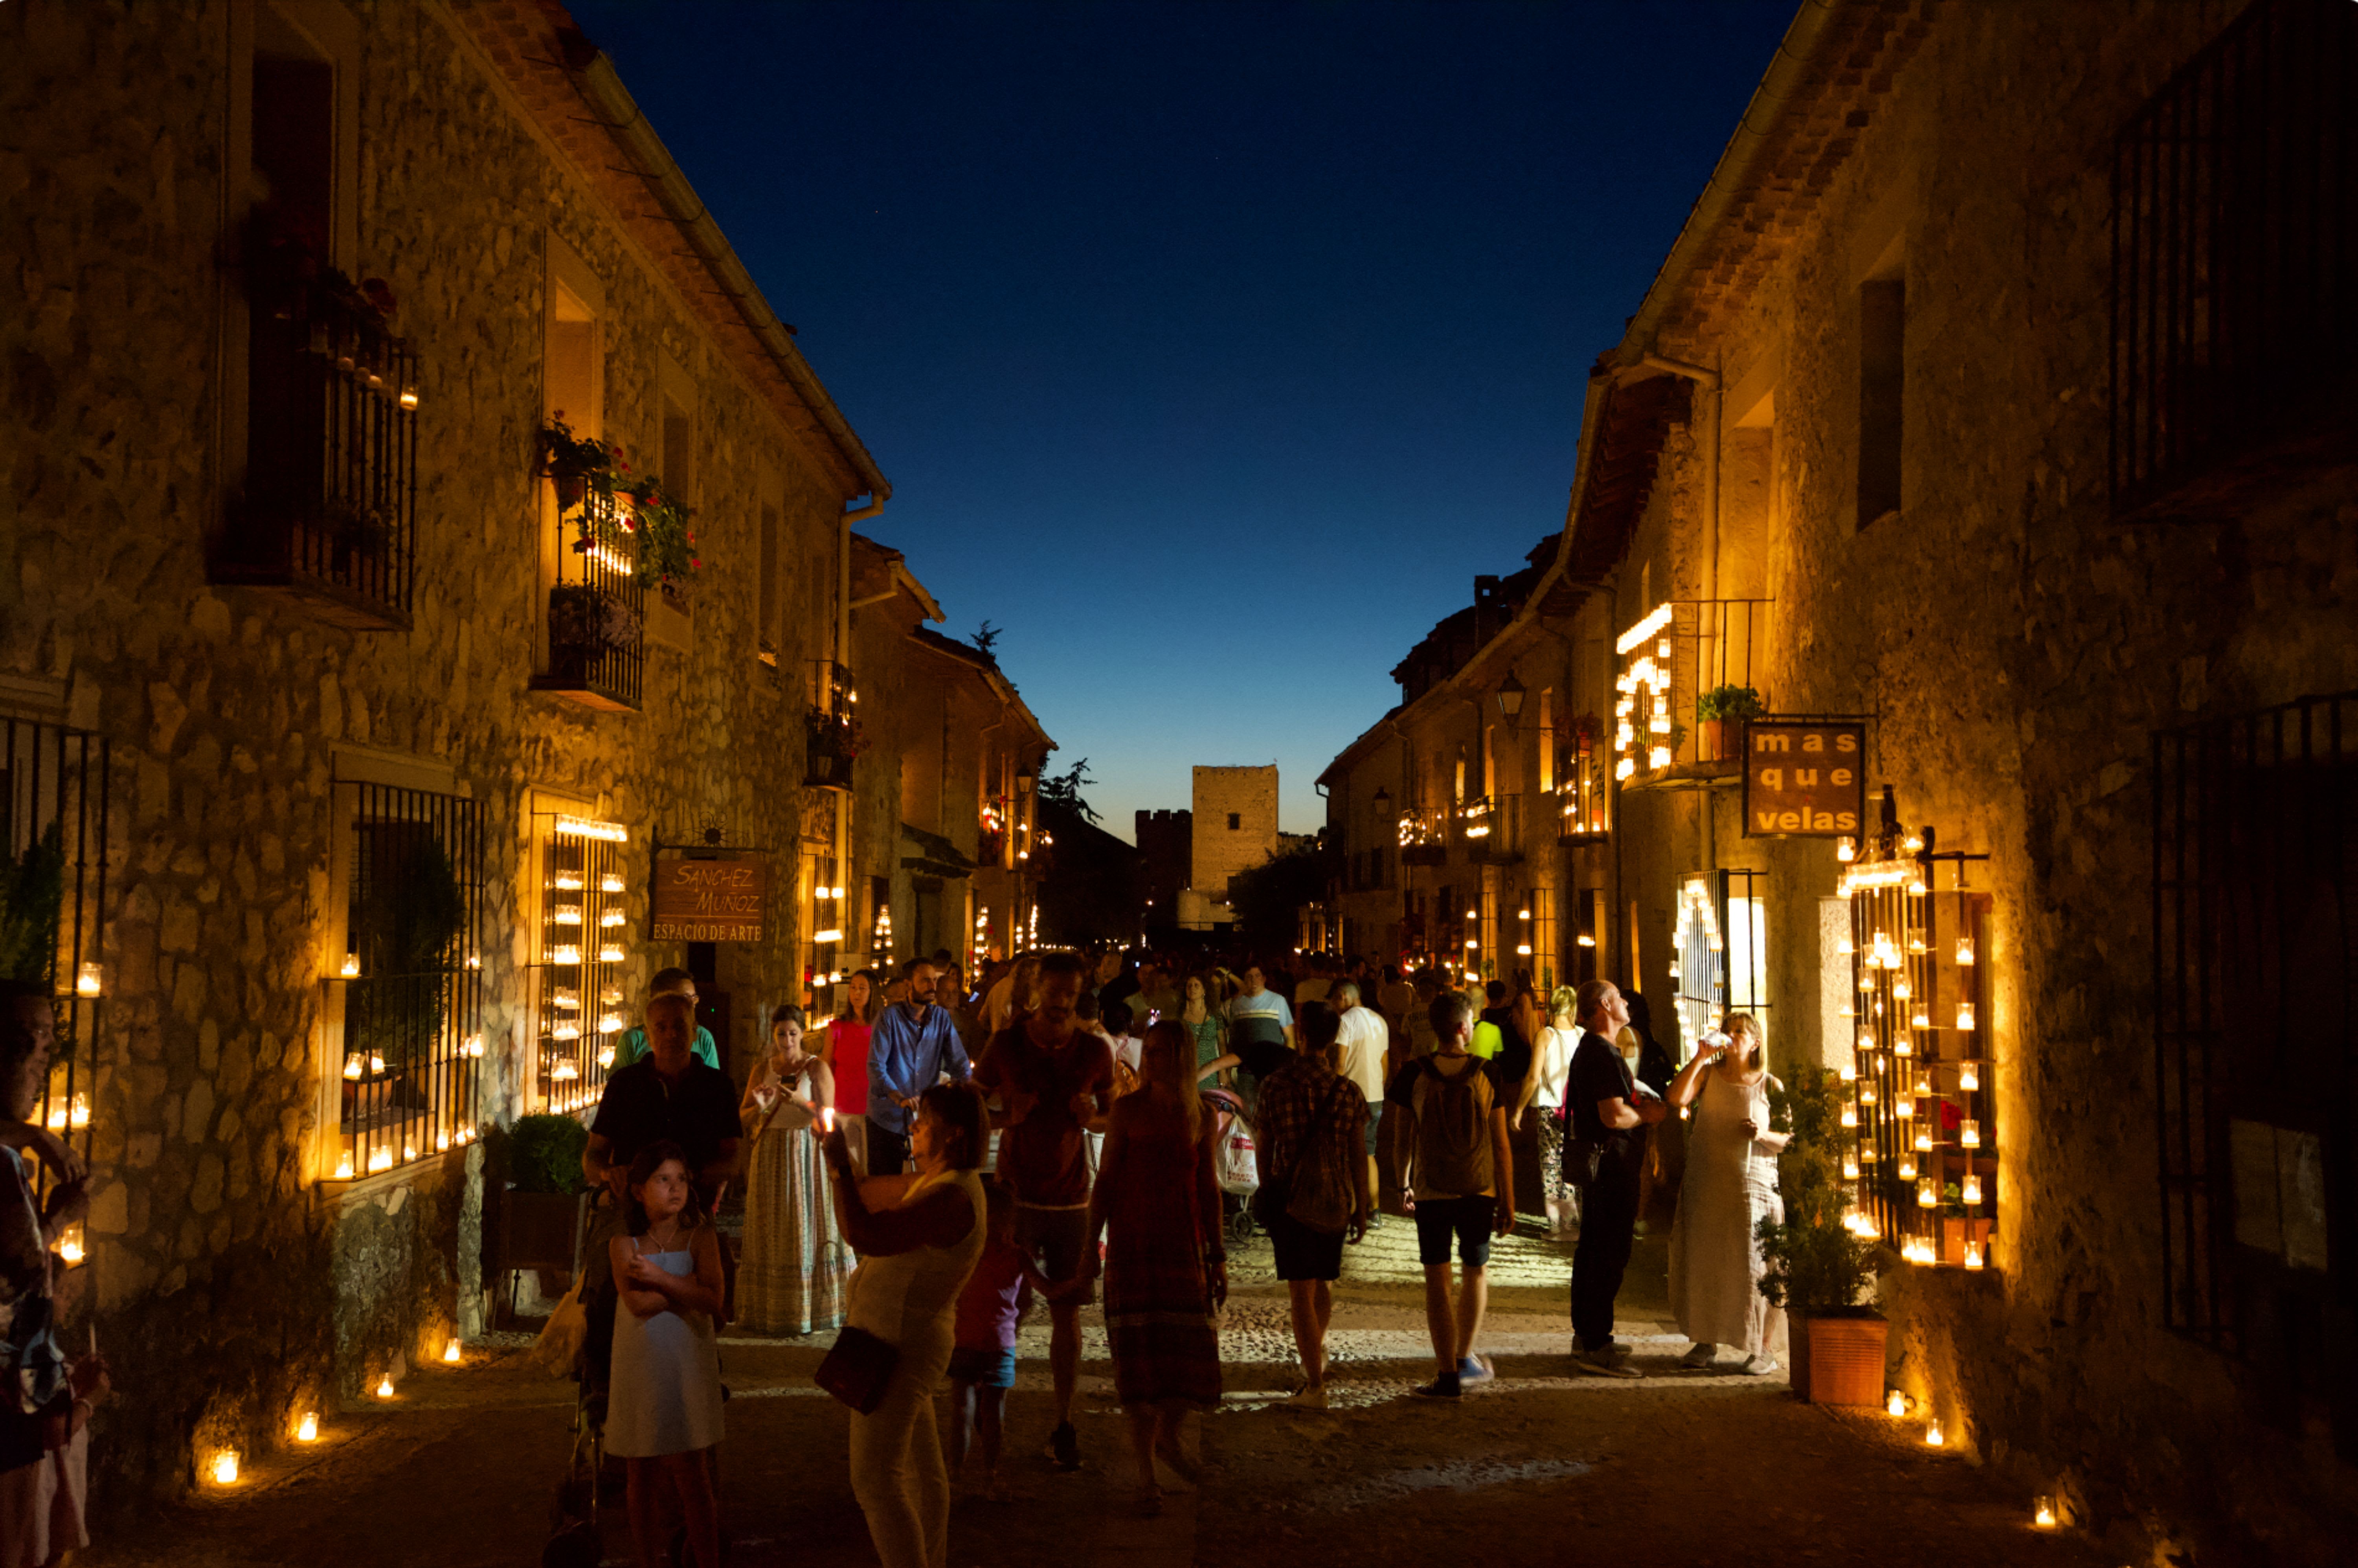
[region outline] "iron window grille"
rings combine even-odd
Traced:
[[[625,854],[627,832],[616,825],[555,812],[535,815],[540,903],[531,993],[535,1051],[532,1094],[543,1111],[569,1115],[597,1105],[626,1032],[623,975],[628,957],[630,927]]]
[[[1739,762],[1723,730],[1720,745],[1708,743],[1697,717],[1696,701],[1705,693],[1725,687],[1757,689],[1757,673],[1764,661],[1774,600],[1765,599],[1672,601],[1667,622],[1649,618],[1652,634],[1625,633],[1627,669],[1617,678],[1612,732],[1616,780],[1628,783],[1682,763],[1721,764]]]
[[[472,1141],[480,1130],[482,986],[480,953],[484,850],[483,807],[463,796],[362,782],[339,786],[350,813],[352,857],[347,906],[347,950],[341,972],[342,1026],[336,1176],[349,1178],[390,1170]]]
[[[1767,1020],[1765,928],[1767,873],[1745,870],[1725,870],[1686,877],[1681,886],[1674,938],[1676,1000],[1684,1056],[1730,1012],[1747,1011]]]
[[[27,945],[10,957],[23,978],[49,986],[54,1000],[58,1040],[35,1119],[88,1160],[94,1119],[95,1046],[106,994],[112,985],[100,949],[109,869],[110,741],[62,726],[11,718],[0,725],[0,844],[6,846],[12,877],[54,889],[58,902],[51,928],[44,892],[40,922],[13,935]],[[60,1251],[69,1264],[81,1261],[85,1241],[78,1223],[60,1238]],[[44,1194],[51,1176],[44,1165],[38,1179]]]
[[[2297,456],[2327,443],[2346,452],[2352,355],[2358,351],[2358,304],[2347,284],[2358,260],[2358,9],[2343,0],[2259,0],[2145,103],[2118,133],[2113,155],[2109,473],[2114,511],[2123,516],[2204,512],[2231,498],[2242,458]]]
[[[546,668],[532,684],[537,689],[560,692],[598,708],[633,712],[641,706],[644,660],[645,590],[637,570],[638,545],[626,518],[627,499],[587,485],[575,506],[556,508],[556,578],[548,591],[546,612]]]
[[[2323,1227],[2312,1243],[2325,1263],[2320,1284],[2346,1302],[2358,1277],[2358,1212],[2351,1200],[2358,1119],[2350,1107],[2353,1027],[2358,1025],[2358,690],[2158,732],[2152,737],[2154,1007],[2165,1324],[2228,1354],[2255,1354],[2281,1325],[2280,1308],[2301,1292],[2288,1197],[2274,1186],[2272,1162],[2254,1162],[2250,1143],[2306,1145],[2321,1154]],[[2351,1419],[2336,1411],[2336,1442],[2347,1454],[2358,1436]]]
[[[287,589],[332,622],[362,629],[400,630],[410,625],[416,579],[418,372],[413,347],[387,329],[382,313],[330,276],[265,286],[252,308],[248,460],[243,494],[233,502],[212,566],[215,581]]]

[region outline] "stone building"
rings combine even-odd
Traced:
[[[1887,1380],[1965,1450],[2137,1561],[2339,1562],[2358,1513],[2358,1400],[2343,1368],[2353,1269],[2350,1110],[2346,1080],[2353,953],[2348,835],[2358,719],[2358,476],[2347,304],[2358,9],[2320,0],[1974,7],[1858,0],[1804,6],[1655,282],[1590,375],[1570,519],[1539,600],[1454,671],[1471,767],[1474,702],[1553,687],[1558,816],[1567,817],[1564,714],[1606,764],[1593,833],[1557,836],[1554,896],[1588,920],[1604,973],[1644,990],[1660,1035],[1682,1042],[1738,1008],[1762,1016],[1779,1073],[1846,1065],[1858,1075],[1860,1208],[1902,1256],[1878,1287],[1892,1326]],[[1433,791],[1412,699],[1330,767],[1333,822],[1358,852],[1381,844],[1386,803],[1402,849],[1425,843],[1436,797],[1464,837],[1468,791]]]
[[[1136,810],[1134,841],[1141,856],[1146,923],[1152,932],[1176,929],[1181,890],[1188,884],[1192,858],[1192,812],[1184,809]]]
[[[1268,766],[1195,766],[1193,770],[1192,804],[1188,883],[1179,895],[1179,926],[1192,931],[1219,931],[1232,924],[1228,906],[1229,879],[1267,860],[1279,849],[1277,767]]]
[[[0,622],[5,848],[22,859],[58,824],[67,910],[56,972],[71,1041],[46,1113],[87,1143],[96,1189],[70,1287],[134,1396],[101,1418],[101,1499],[187,1484],[217,1448],[263,1454],[287,1441],[299,1411],[335,1410],[484,1320],[484,1135],[521,1113],[585,1109],[654,968],[687,964],[733,1067],[749,1059],[770,1005],[806,998],[820,931],[875,874],[960,945],[904,866],[910,822],[973,860],[982,811],[1048,743],[1000,676],[923,642],[907,606],[930,603],[904,569],[858,627],[892,644],[871,667],[897,704],[891,745],[925,730],[952,742],[895,768],[856,753],[852,524],[884,506],[885,480],[611,70],[554,3],[188,0],[125,9],[40,2],[0,8],[0,50],[9,60],[5,282],[0,282],[0,549],[11,588]]]

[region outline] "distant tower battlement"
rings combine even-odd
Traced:
[[[1208,898],[1228,899],[1229,881],[1235,874],[1265,861],[1278,848],[1279,773],[1276,766],[1195,766],[1193,771],[1193,840],[1189,886]]]

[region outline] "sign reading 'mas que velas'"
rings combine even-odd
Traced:
[[[766,939],[769,870],[768,859],[757,854],[738,853],[714,858],[667,856],[657,860],[652,892],[652,939],[660,942],[760,942]]]
[[[1743,815],[1746,836],[1846,837],[1859,834],[1866,805],[1863,763],[1865,730],[1864,723],[1755,719],[1746,725]]]

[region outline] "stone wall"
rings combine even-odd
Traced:
[[[1230,876],[1265,861],[1278,848],[1278,773],[1274,764],[1257,767],[1196,766],[1193,771],[1193,839],[1189,885],[1213,900],[1225,898]],[[1236,815],[1238,826],[1231,829],[1228,818]]]
[[[2358,474],[2316,470],[2231,523],[2124,526],[2111,521],[2105,490],[2110,147],[2115,130],[2235,8],[2128,4],[2054,7],[1946,7],[1763,281],[1682,336],[1641,347],[1714,368],[1731,386],[1775,364],[1769,495],[1759,497],[1755,432],[1734,437],[1729,516],[1770,515],[1769,540],[1722,539],[1719,580],[1764,579],[1777,604],[1762,686],[1778,711],[1876,714],[1870,781],[1894,784],[1905,822],[1936,826],[1941,847],[1990,854],[1973,880],[1996,894],[1990,1034],[2004,1198],[1991,1272],[1898,1269],[1882,1291],[1893,1325],[1893,1380],[1922,1398],[1965,1449],[2067,1507],[2125,1556],[2201,1547],[2212,1561],[2335,1562],[2358,1511],[2358,1482],[2320,1430],[2288,1431],[2260,1420],[2247,1371],[2164,1327],[2151,1029],[2148,734],[2158,728],[2358,686],[2351,592],[2358,581]],[[1693,793],[1623,799],[1623,895],[1639,904],[1648,988],[1666,981],[1656,936],[1675,877],[1705,865],[1761,867],[1770,876],[1771,1059],[1792,1067],[1835,1054],[1819,1030],[1820,906],[1836,875],[1827,845],[1742,839],[1726,795]],[[1907,397],[1901,512],[1861,528],[1850,498],[1856,468],[1858,284],[1897,265],[1907,281]],[[1617,624],[1645,613],[1636,579],[1650,562],[1655,600],[1696,591],[1707,564],[1699,464],[1681,461],[1661,485],[1616,585]],[[1708,438],[1704,400],[1684,442]]]
[[[222,449],[223,343],[243,344],[238,284],[217,265],[240,179],[224,168],[235,9],[222,0],[138,8],[23,5],[0,13],[0,48],[11,59],[1,233],[17,265],[0,284],[0,565],[13,584],[0,631],[0,669],[67,682],[73,721],[114,741],[106,1028],[97,1050],[91,1300],[124,1395],[102,1423],[96,1453],[102,1506],[189,1480],[197,1455],[218,1441],[266,1454],[298,1406],[346,1398],[476,1323],[483,1285],[474,1263],[483,1196],[474,1152],[455,1151],[340,1192],[319,1179],[330,1133],[319,1116],[335,817],[333,781],[361,762],[416,769],[482,803],[490,827],[483,920],[485,1119],[525,1109],[531,791],[578,796],[633,832],[631,989],[682,951],[644,941],[644,846],[719,825],[731,841],[793,845],[800,809],[801,691],[755,663],[753,526],[762,500],[784,506],[793,582],[827,582],[842,483],[710,341],[706,319],[538,131],[438,7],[353,3],[362,38],[357,270],[387,279],[420,358],[418,587],[410,631],[347,632],[267,590],[209,587],[207,546],[237,454]],[[531,468],[540,403],[546,238],[584,257],[607,291],[605,432],[642,454],[659,449],[652,394],[661,356],[686,369],[695,396],[699,551],[690,648],[650,651],[642,711],[600,714],[534,691],[538,511]],[[719,976],[742,1017],[796,994],[792,902],[781,895],[770,946],[722,948]],[[792,616],[780,666],[806,669],[819,617]]]

